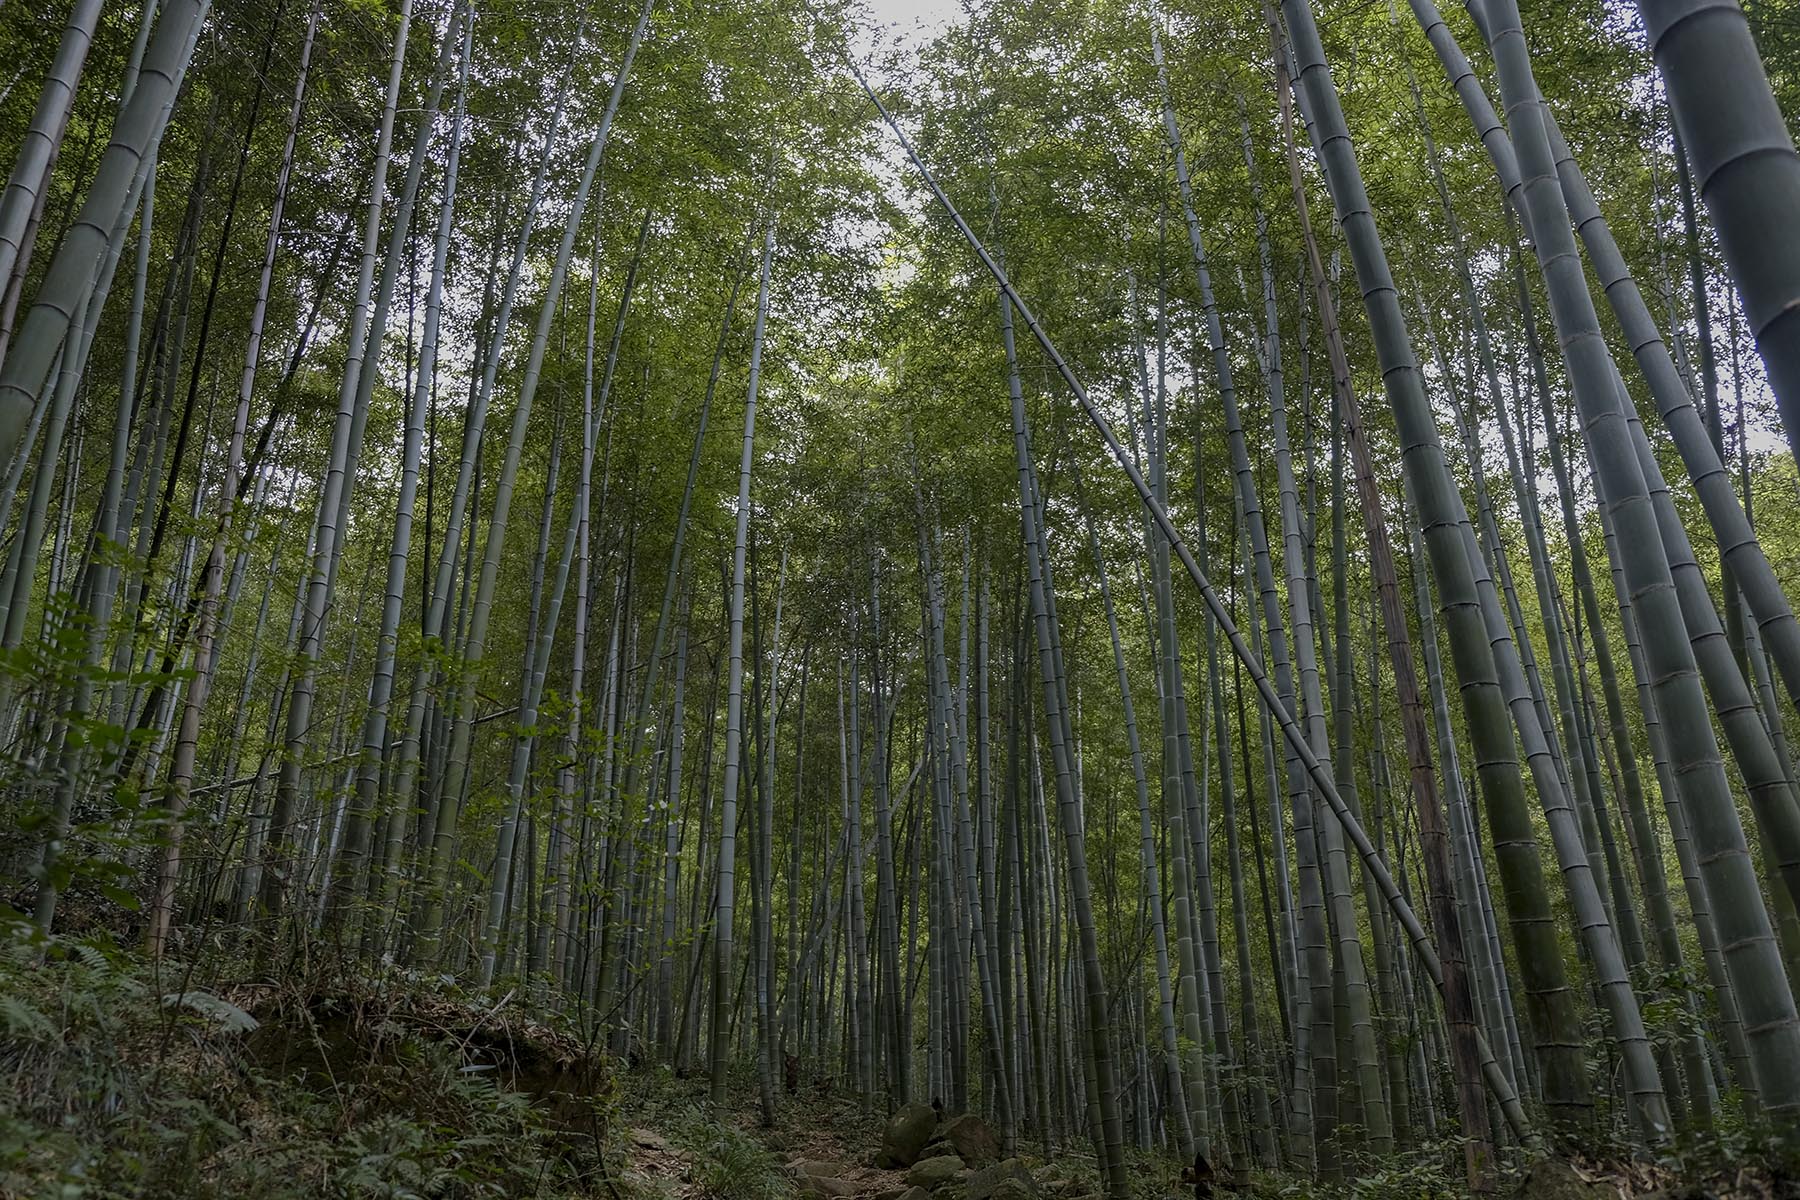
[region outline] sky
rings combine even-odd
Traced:
[[[867,0],[867,7],[875,24],[882,27],[884,43],[896,41],[915,46],[929,39],[960,17],[961,7],[957,0]],[[870,30],[865,29],[858,40],[864,50],[869,47]]]
[[[961,0],[864,0],[865,22],[852,39],[852,51],[871,75],[870,82],[879,91],[886,85],[878,70],[871,70],[876,48],[904,48],[915,53],[933,38],[961,19],[963,13]],[[903,180],[911,171],[897,143],[884,129],[876,143],[874,171],[891,200],[897,204],[908,203]],[[881,236],[872,223],[867,230],[870,236]]]

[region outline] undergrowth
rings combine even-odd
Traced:
[[[757,1138],[745,1131],[716,1120],[694,1107],[676,1120],[671,1141],[688,1155],[689,1177],[707,1200],[790,1200],[794,1193],[792,1182],[783,1174],[779,1160]]]
[[[25,1198],[300,1197],[577,1197],[607,1194],[601,1151],[605,1112],[572,1123],[565,1098],[554,1115],[525,1095],[505,1090],[491,1066],[472,1060],[468,1044],[388,1021],[382,1031],[382,1052],[350,1070],[300,1071],[270,1063],[258,1046],[251,1015],[211,993],[165,993],[141,961],[100,943],[12,940],[0,947],[0,1195]],[[304,1030],[263,1028],[263,1043],[304,1040]]]
[[[525,1015],[529,1003],[462,992],[442,979],[389,970],[373,980],[319,977],[282,984],[187,990],[178,967],[155,968],[110,942],[0,932],[0,1200],[353,1197],[680,1200],[791,1200],[795,1190],[778,1154],[831,1129],[837,1154],[848,1155],[879,1137],[869,1112],[826,1089],[784,1103],[784,1127],[753,1133],[707,1111],[704,1078],[655,1064],[619,1074],[571,1029],[548,1027]],[[1603,1150],[1583,1158],[1584,1171],[1629,1197],[1701,1183],[1715,1195],[1793,1196],[1794,1162],[1766,1123],[1750,1120],[1732,1103],[1704,1138],[1687,1137],[1661,1162]],[[1347,1155],[1342,1181],[1322,1185],[1289,1173],[1244,1172],[1235,1191],[1247,1200],[1434,1200],[1466,1194],[1458,1141],[1447,1137],[1381,1156]],[[1019,1149],[1051,1197],[1097,1196],[1102,1183],[1090,1157],[1067,1149],[1040,1158],[1028,1137]],[[1169,1152],[1132,1152],[1130,1174],[1133,1195],[1147,1200],[1188,1195]],[[653,1163],[638,1161],[611,1137],[634,1127],[650,1130]],[[1512,1156],[1494,1164],[1500,1192],[1520,1190],[1531,1165]],[[753,1087],[750,1065],[733,1063],[737,1095]]]

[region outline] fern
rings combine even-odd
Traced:
[[[27,1041],[48,1040],[57,1036],[57,1028],[49,1018],[17,995],[0,995],[0,1022],[4,1023],[6,1035],[10,1038]]]
[[[751,1136],[740,1130],[713,1120],[693,1109],[677,1125],[675,1141],[690,1154],[692,1180],[709,1200],[783,1200],[792,1195],[792,1187],[780,1170],[775,1158]]]

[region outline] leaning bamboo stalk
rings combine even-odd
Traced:
[[[73,108],[75,93],[103,5],[101,0],[78,0],[72,6],[55,55],[41,87],[35,111],[16,152],[4,191],[0,193],[0,288],[11,300],[13,291],[22,285],[36,214],[41,211],[48,192],[51,173]],[[0,332],[0,362],[4,361],[7,339],[11,332],[10,321]]]
[[[1112,427],[1018,293],[1011,280],[956,209],[854,63],[851,69],[932,193],[1002,291],[1102,439],[1111,457],[1122,469],[1176,555],[1256,687],[1266,709],[1273,714],[1315,785],[1341,823],[1406,933],[1436,986],[1442,989],[1442,967],[1428,934],[1403,896],[1373,843],[1339,796],[1330,774],[1309,750],[1303,730],[1289,712],[1219,596],[1201,570],[1166,509],[1155,498],[1139,469],[1130,460]],[[1484,1043],[1483,1075],[1521,1140],[1531,1141],[1529,1123],[1513,1089]]]
[[[1800,210],[1800,158],[1772,90],[1747,19],[1737,0],[1638,0],[1649,46],[1665,85],[1675,121],[1690,154],[1699,191],[1708,208],[1777,399],[1790,446],[1800,447],[1800,303],[1800,246],[1782,232]]]

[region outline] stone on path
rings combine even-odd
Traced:
[[[963,1159],[954,1154],[943,1154],[918,1160],[907,1173],[906,1182],[911,1185],[929,1190],[935,1190],[960,1178],[965,1170]]]
[[[1026,1167],[1016,1158],[1009,1158],[994,1165],[975,1171],[965,1183],[962,1200],[1037,1200],[1040,1193],[1037,1182]]]
[[[932,1107],[921,1104],[909,1104],[902,1107],[891,1116],[883,1130],[881,1150],[874,1165],[885,1168],[911,1167],[918,1160],[921,1152],[937,1128],[937,1115]]]
[[[997,1137],[981,1118],[973,1114],[962,1114],[940,1125],[931,1139],[932,1143],[942,1143],[947,1145],[970,1166],[980,1167],[989,1165],[999,1161],[1001,1148]]]

